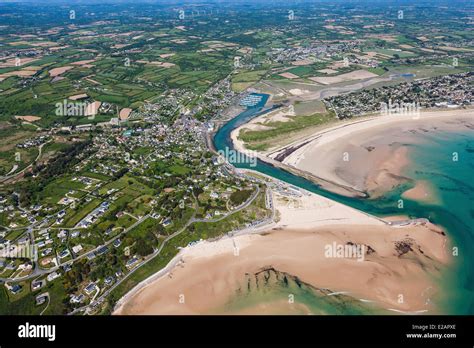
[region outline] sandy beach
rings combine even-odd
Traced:
[[[415,144],[424,140],[423,138],[440,132],[453,131],[469,128],[474,129],[474,109],[457,109],[441,111],[422,111],[419,116],[395,115],[368,117],[337,123],[285,146],[259,155],[260,159],[272,162],[277,158],[282,164],[313,176],[314,182],[322,179],[343,187],[348,187],[360,193],[367,193],[372,197],[376,197],[410,179],[403,176],[403,170],[409,163],[409,147],[405,144]],[[244,128],[254,129],[260,121],[256,119],[251,122],[236,129],[231,135],[235,148],[239,151],[245,150],[245,144],[237,138],[239,133]],[[325,188],[334,191],[334,187],[322,184]],[[351,192],[336,191],[349,196]]]
[[[356,300],[370,300],[383,309],[410,312],[437,312],[429,298],[437,292],[432,277],[436,277],[443,265],[450,261],[446,253],[446,236],[435,225],[410,225],[406,227],[392,227],[378,219],[314,194],[307,194],[300,198],[289,198],[285,196],[275,195],[274,204],[277,211],[277,223],[272,229],[260,234],[250,234],[224,238],[214,242],[204,241],[183,250],[179,257],[181,262],[168,273],[133,292],[125,301],[121,301],[114,314],[123,315],[144,314],[290,314],[307,310],[298,301],[289,308],[281,298],[277,303],[263,303],[236,311],[229,311],[226,306],[245,285],[249,277],[269,268],[291,275],[316,288],[328,289],[332,292],[346,292]],[[341,245],[365,245],[363,261],[348,257],[327,257],[326,246],[336,244]],[[400,294],[404,298],[400,303]]]
[[[297,301],[290,305],[282,298],[264,298],[236,308],[230,305],[250,286],[250,279],[259,287],[262,275],[279,274],[297,279],[313,289],[335,293],[344,293],[355,301],[372,304],[391,313],[438,313],[437,301],[439,276],[451,261],[448,238],[440,228],[426,221],[406,222],[406,215],[389,217],[383,220],[318,195],[302,190],[300,196],[273,192],[275,222],[263,232],[237,235],[210,242],[204,241],[182,250],[170,269],[159,277],[140,284],[117,304],[114,315],[155,314],[312,314],[311,308]],[[412,181],[413,186],[402,194],[404,198],[435,203],[437,196],[428,182],[412,180],[403,176],[404,170],[410,163],[408,144],[413,144],[437,133],[474,127],[471,110],[425,111],[419,117],[385,116],[347,121],[329,127],[270,154],[258,154],[275,164],[275,158],[289,147],[298,147],[284,156],[281,165],[288,166],[367,193],[374,197],[405,181]],[[363,251],[357,258],[345,255],[341,257],[327,254],[330,245],[360,247]],[[245,151],[244,145],[238,138],[238,129],[231,135],[237,150]],[[284,120],[288,110],[279,110],[266,117]],[[242,127],[261,127],[256,119]]]
[[[439,200],[429,182],[420,180],[416,182],[414,187],[406,191],[402,194],[402,198],[407,198],[413,200],[425,202],[432,204],[439,203]]]

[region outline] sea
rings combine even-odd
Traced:
[[[426,218],[443,228],[450,240],[447,251],[453,254],[453,261],[442,270],[442,275],[436,280],[440,290],[432,300],[441,314],[474,314],[474,130],[467,125],[456,130],[447,132],[440,130],[422,135],[412,144],[405,144],[409,149],[410,164],[403,174],[413,180],[375,199],[345,197],[325,190],[313,182],[259,160],[256,166],[250,168],[248,163],[232,163],[235,167],[251,169],[273,177],[287,183],[334,200],[378,217],[404,215],[414,218]],[[295,313],[280,313],[284,314],[295,314],[308,311],[315,314],[389,314],[382,309],[366,303],[362,304],[345,295],[329,298],[316,289],[308,290],[310,286],[300,287],[292,285],[296,298],[304,298],[304,307],[295,307]],[[221,127],[214,136],[214,145],[217,150],[233,149],[230,134],[234,129],[269,110],[265,106],[269,96],[265,94],[257,94],[262,97],[258,104],[251,106]],[[267,289],[261,289],[236,295],[227,309],[244,309],[245,305],[252,306],[267,301],[275,301],[279,296],[283,299],[287,293],[288,283],[275,282]],[[415,201],[404,198],[402,209],[399,203],[402,193],[414,185],[417,180],[423,180],[429,183],[436,197],[435,202]]]

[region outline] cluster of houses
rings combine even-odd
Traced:
[[[318,41],[314,41],[310,46],[302,46],[279,48],[274,48],[269,52],[267,54],[272,61],[285,64],[285,63],[292,62],[296,65],[300,62],[312,61],[316,58],[330,58],[346,52],[350,52],[361,43],[357,40],[351,40],[338,43],[330,43]]]
[[[198,113],[204,110],[209,113],[205,117],[200,119],[210,120],[216,118],[222,110],[232,104],[235,99],[238,95],[232,88],[232,84],[231,79],[228,77],[218,82],[218,83],[213,86],[202,96],[202,100],[197,107],[190,111],[190,113],[186,116],[193,116]],[[204,125],[209,129],[209,124]]]
[[[135,127],[127,133],[113,128],[106,128],[101,137],[95,137],[92,145],[95,150],[91,156],[84,158],[73,169],[78,173],[85,170],[112,176],[125,168],[129,170],[134,169],[134,175],[142,173],[142,179],[150,181],[150,177],[144,173],[154,161],[170,163],[170,168],[173,163],[179,162],[186,168],[191,168],[192,174],[184,176],[173,186],[172,190],[163,190],[169,197],[170,207],[180,202],[174,201],[170,191],[177,194],[185,193],[184,198],[189,202],[193,188],[200,187],[209,192],[210,199],[215,201],[227,198],[234,191],[228,186],[236,182],[221,165],[212,165],[212,160],[201,155],[208,151],[202,137],[213,127],[212,123],[202,123],[189,116],[181,116],[173,126],[158,123],[147,128]],[[50,271],[43,276],[43,280],[33,282],[31,286],[37,291],[48,282],[54,281],[70,269],[77,257],[83,254],[85,259],[89,261],[110,251],[110,245],[118,249],[121,245],[121,238],[116,238],[111,244],[98,247],[92,251],[73,239],[88,233],[77,229],[90,227],[109,211],[112,203],[118,196],[115,188],[105,192],[109,197],[85,217],[78,222],[73,230],[61,227],[69,212],[68,206],[79,201],[88,201],[103,194],[98,192],[104,181],[91,178],[78,174],[70,180],[82,183],[90,193],[84,198],[75,198],[71,196],[75,193],[72,189],[61,201],[62,208],[38,205],[31,206],[29,210],[32,214],[42,213],[43,219],[35,233],[35,244],[38,250],[40,267],[44,269],[48,267]],[[139,265],[142,258],[136,255],[129,256],[123,269],[119,269],[115,274],[105,277],[103,285],[109,286],[123,276],[123,271],[133,269]],[[97,283],[83,284],[84,288],[81,293],[71,295],[71,303],[77,304],[86,302],[100,290]],[[158,220],[166,228],[173,223],[173,218],[164,211],[154,209],[158,198],[147,203],[152,209],[150,215]],[[173,176],[171,168],[154,176],[153,180],[166,180]],[[44,294],[36,298],[37,303],[44,303],[49,298]],[[151,148],[147,153],[134,152],[140,148]],[[213,216],[219,216],[221,213],[218,208]],[[216,87],[215,93],[219,93],[223,90]],[[44,218],[44,213],[48,213],[48,217]],[[230,86],[222,86],[224,90]],[[258,96],[255,101],[259,103]]]
[[[420,108],[455,108],[472,105],[474,102],[474,92],[472,85],[474,81],[474,73],[469,72],[465,73],[436,77],[427,79],[421,79],[402,83],[395,86],[383,87],[367,90],[363,90],[343,95],[328,98],[323,100],[328,108],[334,110],[338,118],[342,119],[357,116],[379,112],[383,111],[383,105],[416,105]]]
[[[25,142],[19,143],[16,146],[16,147],[21,149],[25,149],[33,147],[37,147],[43,144],[48,141],[49,137],[50,136],[44,135],[40,135],[40,136],[30,139],[23,141]]]
[[[195,95],[192,91],[183,89],[171,89],[156,102],[150,103],[146,103],[141,109],[136,111],[136,117],[140,117],[146,120],[163,121],[171,119],[178,113],[180,113],[184,111],[181,105],[185,105],[195,98]]]
[[[6,197],[0,196],[0,213],[7,213],[6,218],[7,216],[8,226],[11,228],[15,228],[27,224],[32,224],[36,222],[38,217],[40,213],[41,206],[36,205],[29,208],[24,208],[20,209],[11,203]],[[18,197],[17,192],[12,195]]]
[[[89,227],[103,215],[104,215],[109,208],[110,204],[110,203],[106,201],[101,203],[99,207],[95,209],[85,217],[78,223],[76,227],[79,228],[85,228]]]
[[[89,297],[100,290],[96,283],[92,282],[91,282],[84,288],[83,292],[78,295],[71,295],[70,298],[70,303],[77,304],[83,303],[85,300],[87,295],[87,297]]]

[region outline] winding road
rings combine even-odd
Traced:
[[[246,208],[254,201],[260,192],[260,187],[256,185],[256,189],[250,198],[242,205],[230,212],[218,218],[210,219],[197,219],[195,218],[197,207],[197,198],[195,197],[195,210],[192,216],[182,228],[169,236],[160,244],[159,248],[150,255],[142,262],[118,281],[114,285],[108,289],[96,300],[85,306],[76,309],[68,314],[73,315],[82,312],[89,313],[90,309],[103,302],[105,298],[125,280],[129,278],[132,274],[155,258],[160,254],[167,242],[184,232],[190,225],[196,222],[218,222]],[[167,266],[151,276],[154,279],[167,273],[172,269],[181,261],[177,254],[167,265]],[[123,298],[130,295],[137,286],[143,286],[143,281],[126,294],[119,302],[124,300]],[[146,278],[144,282],[149,282],[151,278]]]

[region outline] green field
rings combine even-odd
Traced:
[[[285,138],[293,134],[304,130],[310,127],[316,127],[334,120],[334,116],[328,112],[324,114],[315,114],[308,116],[286,116],[291,120],[284,122],[279,121],[277,122],[268,122],[264,123],[264,127],[269,127],[272,129],[258,130],[249,130],[243,129],[239,134],[239,139],[245,142],[247,148],[254,150],[260,151],[269,149],[273,145],[280,139]]]
[[[92,199],[91,201],[83,205],[81,205],[72,210],[68,211],[65,219],[62,225],[69,228],[72,228],[102,203],[102,201],[98,199]]]
[[[198,222],[193,224],[182,233],[166,243],[160,254],[145,265],[137,270],[112,292],[110,299],[111,302],[116,301],[139,282],[143,279],[151,275],[160,269],[165,267],[168,262],[177,254],[179,247],[183,247],[194,241],[201,239],[213,238],[224,234],[225,232],[244,227],[246,223],[253,221],[256,219],[261,219],[269,213],[265,208],[265,196],[262,192],[250,206],[248,210],[238,212],[218,222],[207,223],[205,222]],[[136,233],[143,233],[139,228]]]

